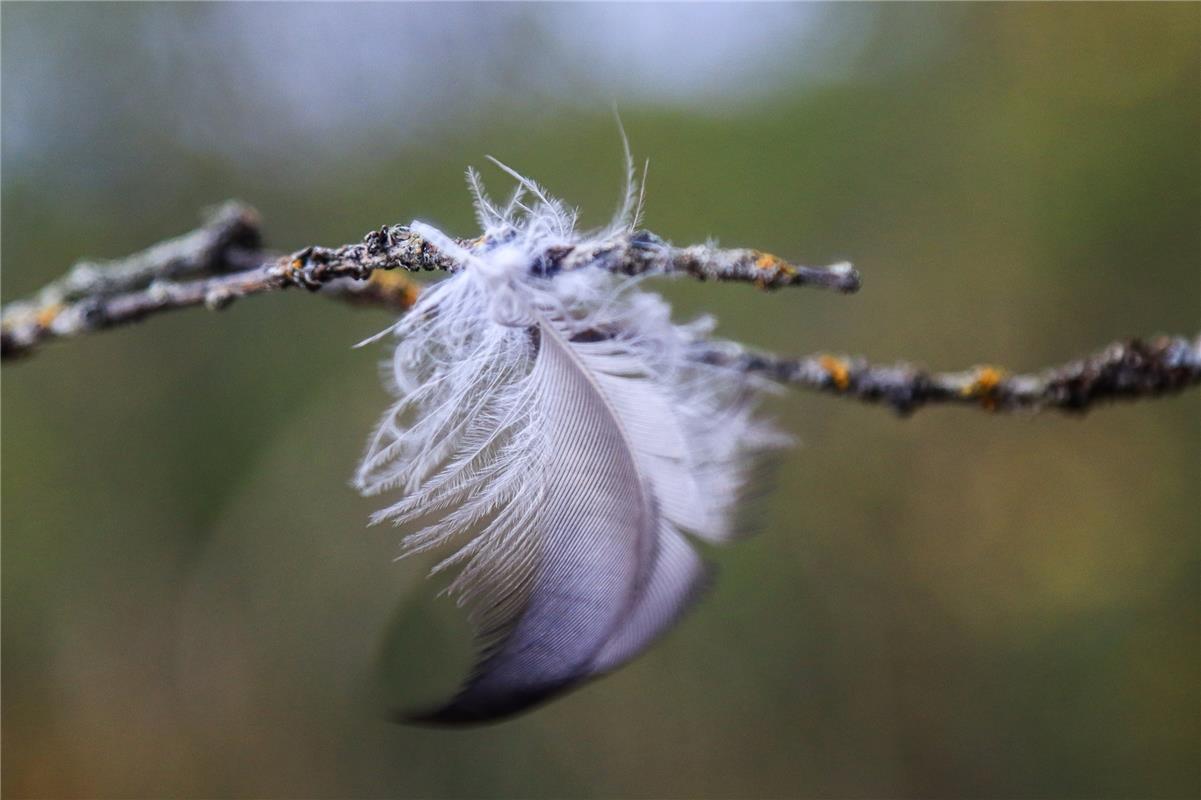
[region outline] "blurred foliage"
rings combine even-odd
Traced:
[[[417,559],[395,563],[396,531],[362,528],[371,507],[345,484],[385,398],[374,367],[383,350],[348,347],[387,323],[385,316],[291,294],[246,301],[221,314],[186,313],[52,348],[3,372],[3,791],[9,797],[1195,797],[1201,794],[1201,425],[1197,395],[1098,410],[1083,420],[996,418],[968,410],[930,409],[907,421],[842,401],[791,393],[770,401],[771,409],[801,440],[760,505],[761,535],[711,554],[723,572],[715,591],[665,643],[617,674],[511,724],[454,733],[392,725],[384,712],[447,692],[466,668],[466,627]],[[683,107],[617,97],[637,155],[650,158],[647,227],[682,244],[716,236],[815,264],[850,257],[866,277],[857,297],[665,283],[681,317],[714,310],[726,335],[781,352],[842,351],[954,369],[979,361],[1036,369],[1126,335],[1197,331],[1201,316],[1201,5],[844,5],[823,9],[817,35],[858,37],[845,69],[815,80],[799,66],[747,100],[714,98]],[[193,226],[201,207],[234,196],[257,205],[278,248],[356,240],[369,227],[421,217],[462,235],[474,228],[460,172],[490,152],[543,181],[598,222],[617,199],[620,149],[607,106],[571,96],[585,72],[534,23],[545,9],[517,6],[479,13],[517,21],[485,43],[425,37],[406,21],[429,6],[372,7],[396,48],[416,47],[449,70],[477,44],[562,86],[537,102],[500,94],[440,122],[436,104],[421,107],[428,128],[387,140],[339,135],[355,118],[326,120],[318,153],[257,141],[263,159],[202,148],[167,122],[183,119],[220,141],[224,125],[267,126],[235,47],[206,33],[235,6],[37,6],[3,4],[3,298],[27,294],[81,256],[118,256]],[[317,47],[274,37],[271,16],[317,14],[316,7],[266,6],[243,34],[280,58],[302,61]],[[72,98],[61,127],[29,128],[27,98]],[[361,74],[363,118],[405,74]],[[329,26],[364,31],[357,5],[329,16]],[[175,45],[147,35],[147,18],[172,26]],[[610,5],[597,12],[618,24],[631,8]],[[749,6],[721,11],[731,18],[768,12]]]

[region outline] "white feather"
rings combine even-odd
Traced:
[[[404,539],[404,553],[455,545],[435,569],[460,568],[449,588],[468,609],[482,650],[473,676],[451,703],[424,718],[439,721],[480,721],[515,712],[622,664],[664,632],[698,594],[706,569],[683,533],[717,541],[729,538],[749,456],[773,441],[774,431],[752,417],[755,389],[738,373],[694,363],[685,354],[711,327],[710,321],[675,326],[665,301],[597,268],[544,276],[542,257],[551,246],[588,244],[575,230],[575,213],[535,183],[496,161],[518,182],[519,191],[503,211],[491,204],[475,171],[467,173],[486,238],[469,252],[430,226],[413,227],[464,267],[427,291],[393,329],[398,341],[389,368],[396,402],[377,427],[356,476],[356,486],[367,495],[399,490],[402,496],[372,518],[420,528]],[[621,209],[604,237],[633,228],[639,203],[627,146],[628,187]],[[521,192],[536,200],[523,205]]]

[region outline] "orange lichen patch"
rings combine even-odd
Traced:
[[[1004,371],[992,366],[980,366],[975,369],[974,379],[961,390],[962,396],[979,398],[986,409],[992,410],[997,407],[996,391],[1005,377]]]
[[[301,259],[293,259],[287,266],[288,272],[294,272],[298,271],[302,269],[304,265]]]
[[[755,283],[758,288],[763,289],[768,288],[781,276],[789,276],[795,274],[796,270],[791,264],[773,254],[755,250],[757,254],[754,265],[758,271],[771,274],[756,279]]]
[[[38,310],[35,317],[36,324],[43,328],[48,328],[62,311],[64,307],[61,303],[54,303]]]
[[[819,363],[821,367],[831,378],[835,386],[841,391],[845,391],[850,386],[850,376],[849,365],[845,360],[828,355],[823,355],[819,357]]]
[[[370,274],[369,282],[380,289],[384,293],[397,298],[403,307],[408,308],[415,304],[421,287],[404,273],[393,270],[386,270],[376,269]]]
[[[759,252],[755,262],[755,266],[758,270],[765,271],[772,271],[788,275],[795,274],[795,268],[786,261],[773,254],[764,252]]]

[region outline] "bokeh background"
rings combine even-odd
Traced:
[[[393,726],[384,713],[450,692],[468,664],[467,628],[418,558],[394,563],[399,533],[364,525],[372,506],[346,484],[385,398],[375,370],[384,348],[349,349],[388,322],[386,315],[293,293],[247,300],[220,314],[191,311],[54,347],[3,370],[3,793],[10,797],[387,797],[904,798],[1195,797],[1201,794],[1201,418],[1197,395],[1100,409],[1083,419],[998,417],[968,409],[929,409],[908,420],[850,402],[794,392],[770,400],[770,409],[800,440],[759,509],[760,536],[710,554],[722,571],[716,590],[673,635],[621,672],[507,725],[453,732]],[[1201,313],[1201,5],[30,5],[5,2],[2,9],[3,299],[21,298],[83,256],[116,257],[192,227],[205,207],[234,196],[256,205],[276,248],[355,241],[368,229],[418,217],[465,236],[474,229],[461,171],[494,153],[581,207],[586,223],[605,221],[621,191],[620,145],[610,107],[617,103],[638,158],[650,158],[646,225],[672,241],[758,246],[808,264],[853,259],[866,279],[858,296],[663,282],[681,318],[716,311],[724,335],[785,354],[830,350],[956,369],[983,361],[1031,370],[1129,335],[1197,331]],[[500,173],[485,169],[498,195],[508,188]]]

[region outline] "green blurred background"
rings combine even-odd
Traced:
[[[246,301],[219,315],[190,311],[55,347],[3,370],[3,789],[6,797],[1195,797],[1201,794],[1201,423],[1197,395],[1101,409],[1083,419],[995,417],[969,409],[929,409],[908,420],[848,402],[792,391],[769,407],[802,442],[784,461],[758,537],[711,553],[722,573],[715,591],[669,639],[617,674],[507,725],[453,732],[393,726],[383,712],[449,693],[468,665],[467,628],[417,559],[394,563],[398,532],[364,525],[372,506],[346,484],[385,398],[375,369],[384,347],[350,350],[389,318],[294,293]],[[23,297],[83,256],[119,256],[194,226],[202,208],[233,196],[257,205],[275,248],[356,241],[369,228],[419,217],[464,236],[474,229],[461,171],[490,152],[547,184],[598,223],[617,203],[621,153],[609,106],[616,101],[638,157],[651,159],[646,225],[672,241],[757,246],[809,264],[851,258],[866,278],[859,296],[663,282],[681,318],[714,310],[724,335],[785,354],[831,350],[957,369],[983,360],[1029,370],[1074,356],[1116,338],[1201,328],[1201,5],[520,6],[34,5],[3,3],[3,299]]]

